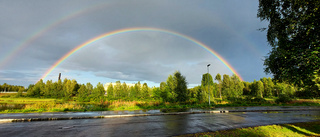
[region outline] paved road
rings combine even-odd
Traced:
[[[104,118],[106,119],[86,119],[72,120],[50,121],[7,123],[0,124],[0,136],[8,137],[11,136],[21,136],[25,137],[32,136],[60,136],[58,137],[67,136],[169,136],[193,133],[214,131],[241,127],[256,126],[260,125],[277,124],[299,122],[304,122],[320,120],[320,111],[290,111],[286,112],[272,112],[268,113],[264,112],[245,112],[208,114],[208,113],[199,114],[181,115],[148,116],[142,117]]]

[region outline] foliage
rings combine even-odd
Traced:
[[[313,76],[319,76],[320,60],[320,44],[319,40],[320,24],[320,0],[302,0],[298,1],[294,0],[259,0],[259,7],[257,16],[263,21],[264,20],[269,21],[267,36],[268,41],[272,48],[269,54],[266,58],[264,64],[266,67],[265,72],[273,74],[274,78],[280,82],[286,81],[295,85],[309,92],[314,92],[317,94],[309,94],[312,95],[320,96],[319,86],[317,86],[317,77]]]
[[[244,85],[241,81],[239,77],[233,74],[231,78],[231,86],[230,88],[232,92],[231,96],[235,97],[239,97],[243,95],[243,91]]]
[[[187,101],[188,97],[187,94],[188,96],[187,89],[187,82],[185,77],[178,71],[177,70],[174,74],[174,85],[175,83],[174,90],[175,94],[177,95],[176,100],[176,101],[181,102],[183,102]]]
[[[222,84],[221,79],[221,75],[218,73],[215,78],[215,80],[216,80],[220,83],[218,84],[219,86],[219,96],[222,100],[221,91],[221,82]]]
[[[92,101],[97,102],[103,102],[104,100],[104,96],[105,92],[103,84],[99,82],[96,87],[94,87],[93,91],[90,98],[91,98]]]
[[[251,92],[252,94],[250,95],[253,95],[257,97],[263,98],[264,85],[263,84],[261,81],[257,81],[255,79],[251,86],[251,90],[252,88]]]
[[[230,91],[231,93],[230,88],[230,79],[229,75],[224,74],[223,76],[222,87],[222,95],[225,96],[230,96],[231,95]]]
[[[285,94],[280,94],[278,100],[277,98],[276,103],[287,103],[292,101],[292,100],[289,95]]]
[[[79,102],[88,102],[89,100],[89,96],[88,98],[89,94],[88,90],[84,84],[82,84],[79,89],[78,92],[77,98]]]

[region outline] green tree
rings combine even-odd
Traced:
[[[319,39],[320,25],[320,0],[259,0],[259,7],[257,16],[263,21],[269,21],[269,24],[267,32],[267,39],[272,48],[269,54],[266,58],[264,64],[266,67],[264,72],[273,74],[274,78],[280,82],[287,81],[309,90],[311,92],[315,90],[318,97],[320,95],[320,91],[317,87],[313,76],[314,74],[319,75],[319,71],[317,71],[320,67],[320,43]]]
[[[222,98],[221,93],[221,83],[222,85],[221,79],[221,75],[218,73],[215,78],[215,80],[216,80],[219,82],[218,87],[219,85],[218,91],[219,89],[219,97]]]
[[[206,94],[209,96],[210,94],[210,98],[213,99],[214,96],[213,91],[213,86],[214,82],[213,84],[213,79],[211,75],[212,74],[205,73],[207,74],[203,74],[201,84],[203,90],[207,92]]]
[[[262,80],[264,87],[264,93],[263,94],[267,97],[271,97],[272,95],[273,90],[274,86],[274,85],[271,78],[264,78],[266,77],[260,79],[261,82]]]
[[[78,81],[74,80],[65,79],[64,82],[64,97],[66,100],[71,99],[71,97],[75,96],[75,95],[77,91],[75,93],[75,90],[77,90],[77,82]]]
[[[114,92],[113,85],[111,82],[108,86],[107,91],[107,97],[110,98],[114,98]]]
[[[174,91],[177,96],[176,100],[179,102],[183,102],[187,101],[188,97],[187,94],[188,96],[187,89],[187,82],[185,77],[178,71],[177,70],[174,74],[174,82],[175,86],[174,87]]]
[[[234,97],[239,97],[243,95],[244,84],[242,83],[239,77],[234,74],[231,76],[231,84],[232,82],[231,87],[232,85],[231,89],[232,91],[231,96]]]
[[[121,97],[122,93],[122,86],[120,81],[116,81],[116,82],[114,86],[114,96],[117,98]]]
[[[99,82],[96,87],[95,86],[91,95],[91,100],[93,100],[95,102],[100,102],[104,101],[104,96],[105,92],[103,84]]]
[[[45,87],[45,84],[44,84],[42,79],[41,79],[29,90],[28,88],[27,95],[27,96],[34,97],[38,97],[42,96],[41,94]]]
[[[222,94],[227,97],[229,97],[231,93],[229,92],[231,92],[230,89],[231,85],[230,87],[230,80],[231,82],[229,75],[225,74],[223,75],[222,88],[221,86],[222,90]]]
[[[145,98],[149,98],[150,97],[149,92],[149,88],[147,84],[148,83],[143,83],[142,87],[141,91],[142,89],[142,97]]]
[[[89,81],[87,84],[86,82],[86,87],[88,91],[89,95],[92,94],[93,90],[93,86]]]
[[[252,83],[244,81],[242,82],[244,85],[243,94],[246,95],[252,95],[251,90],[251,85]]]
[[[89,101],[89,94],[88,90],[84,84],[82,84],[78,90],[78,92],[77,97],[78,101],[83,102],[85,102]]]
[[[168,89],[166,83],[167,82],[161,82],[160,84],[160,88],[161,92],[160,95],[163,101],[164,102],[170,101],[169,100],[169,91],[166,89]]]
[[[52,83],[53,85],[52,80],[47,80],[47,82],[46,82],[44,90],[42,92],[44,93],[42,93],[44,97],[48,98],[51,97],[51,93],[53,89],[52,90],[52,86],[53,88]]]
[[[260,80],[258,81],[254,80],[253,84],[252,85],[252,91],[254,95],[255,96],[261,98],[263,98],[263,94],[264,88],[263,84]]]
[[[17,94],[17,97],[21,97],[23,95],[23,91],[26,90],[22,87],[20,87]]]
[[[161,91],[160,87],[155,87],[153,88],[152,89],[152,94],[153,98],[158,99],[162,98],[161,97]]]
[[[141,85],[140,81],[137,81],[139,82],[134,85],[134,89],[132,93],[133,96],[132,97],[136,98],[140,98],[141,96]]]
[[[129,88],[125,82],[123,82],[122,85],[122,97],[128,97],[129,95]]]
[[[169,101],[173,101],[172,102],[176,100],[176,96],[177,96],[175,92],[174,91],[176,84],[175,86],[175,82],[174,79],[172,75],[169,75],[166,82],[166,92],[168,92],[168,97]]]

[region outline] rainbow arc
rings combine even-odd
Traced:
[[[199,41],[193,38],[183,34],[169,30],[156,28],[142,27],[135,27],[133,28],[129,28],[121,29],[105,33],[91,39],[77,46],[73,49],[63,56],[52,65],[45,73],[41,78],[41,79],[45,79],[50,73],[64,61],[68,58],[74,54],[78,51],[87,46],[91,45],[96,42],[104,38],[108,37],[125,33],[134,32],[147,31],[160,32],[176,36],[184,39],[194,43],[195,44],[206,50],[211,54],[217,58],[219,59],[219,61],[223,63],[232,73],[236,75],[243,81],[243,79],[237,71],[220,55],[215,51],[206,45]]]

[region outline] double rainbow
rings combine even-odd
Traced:
[[[134,27],[136,28],[131,28],[121,29],[105,33],[91,39],[79,45],[73,49],[63,56],[50,67],[41,78],[41,79],[45,79],[51,72],[65,60],[69,57],[75,53],[79,50],[100,40],[104,38],[120,34],[132,32],[138,32],[145,31],[160,32],[165,33],[179,37],[187,40],[192,42],[197,45],[206,50],[219,59],[219,61],[223,63],[233,74],[237,75],[240,79],[240,80],[244,80],[243,79],[237,71],[220,55],[215,51],[206,45],[199,41],[193,38],[183,34],[176,32],[164,29],[155,28],[143,27]]]

